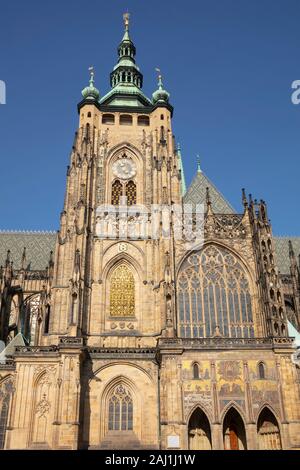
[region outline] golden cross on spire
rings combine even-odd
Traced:
[[[123,18],[125,27],[127,30],[129,26],[129,23],[130,15],[128,11],[127,12],[123,14]]]

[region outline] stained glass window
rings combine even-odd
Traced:
[[[227,337],[253,337],[254,333],[251,297],[248,277],[244,268],[238,259],[226,249],[210,245],[201,251],[192,253],[185,261],[180,270],[178,280],[179,332],[182,337],[210,337],[216,335],[221,335]]]
[[[136,203],[136,186],[134,182],[133,181],[129,181],[126,185],[126,191],[127,201],[127,205],[135,205]]]
[[[112,274],[110,284],[110,315],[114,317],[131,317],[135,315],[135,288],[134,277],[129,267],[125,264],[120,264],[114,271]]]
[[[109,400],[108,415],[108,429],[112,431],[128,431],[133,430],[133,404],[131,395],[129,391],[121,384],[116,387],[111,396]]]
[[[123,190],[121,182],[118,180],[116,180],[112,185],[112,205],[119,205],[120,203],[120,197],[122,196],[122,192]]]

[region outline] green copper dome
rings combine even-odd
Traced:
[[[166,90],[164,90],[162,81],[162,77],[159,73],[158,80],[158,88],[152,95],[152,99],[154,104],[161,102],[168,103],[170,95]]]
[[[90,67],[89,70],[91,73],[90,79],[89,82],[89,86],[85,87],[82,91],[82,95],[84,99],[96,100],[97,101],[99,100],[100,94],[99,90],[94,86],[94,71],[93,67]]]

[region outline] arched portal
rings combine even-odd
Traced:
[[[211,442],[211,432],[209,422],[204,412],[198,408],[193,412],[189,421],[188,430],[188,444],[190,450],[211,450],[212,447]]]
[[[268,408],[264,408],[259,415],[257,427],[259,448],[261,450],[281,450],[282,448],[280,432],[279,428],[278,423],[273,413]]]
[[[235,408],[230,408],[227,413],[224,419],[223,427],[224,450],[247,450],[246,435],[244,423],[240,415]]]

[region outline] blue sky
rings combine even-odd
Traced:
[[[116,61],[116,48],[122,36],[122,13],[128,9],[131,14],[131,35],[137,48],[137,62],[144,75],[144,91],[149,97],[156,87],[155,66],[162,69],[165,86],[171,94],[171,102],[175,108],[173,128],[177,140],[181,143],[187,180],[190,182],[196,170],[196,155],[200,153],[202,169],[237,210],[241,211],[241,188],[267,201],[274,234],[300,235],[299,199],[300,107],[291,103],[291,83],[300,78],[299,48],[300,44],[300,0],[173,0],[166,1],[148,0],[78,1],[54,0],[50,2],[13,0],[1,4],[0,55],[0,79],[7,83],[7,105],[0,105],[0,229],[57,230],[64,197],[66,168],[75,130],[78,124],[77,105],[81,98],[80,91],[87,83],[89,65],[95,65],[96,83],[102,95],[109,90],[109,74]]]

